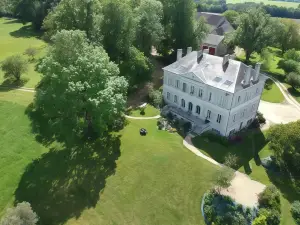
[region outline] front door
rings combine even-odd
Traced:
[[[215,55],[215,48],[211,47],[209,47],[209,54],[214,55]]]

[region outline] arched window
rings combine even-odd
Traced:
[[[189,112],[190,111],[194,110],[193,109],[193,105],[190,101],[188,107]]]
[[[200,106],[197,105],[196,108],[196,113],[200,115],[201,110]]]
[[[181,101],[181,105],[184,109],[185,107],[185,100],[183,98]]]

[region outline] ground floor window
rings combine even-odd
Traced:
[[[222,115],[218,114],[217,121],[219,124],[221,121],[221,116]]]
[[[174,103],[177,103],[178,101],[177,95],[174,95]]]
[[[190,112],[191,111],[193,110],[193,105],[190,101],[189,103],[189,104],[188,108]]]
[[[196,106],[196,113],[200,115],[201,110],[200,106]]]
[[[167,99],[170,100],[170,94],[171,93],[167,92]]]
[[[231,136],[235,133],[235,129],[234,129],[230,131],[229,136]]]
[[[210,119],[211,115],[211,111],[209,109],[207,112],[207,118]]]
[[[185,107],[185,100],[183,98],[181,101],[181,105],[184,109]]]
[[[243,126],[243,121],[242,123],[241,121],[239,130],[241,130]]]
[[[252,120],[253,119],[249,119],[247,122],[247,126],[251,124]]]

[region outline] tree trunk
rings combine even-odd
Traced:
[[[245,51],[246,57],[245,63],[248,64],[249,64],[250,60],[250,57],[252,53],[253,52]]]

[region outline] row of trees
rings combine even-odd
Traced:
[[[261,7],[269,13],[272,17],[291,18],[299,19],[300,17],[300,8],[285,7],[281,6],[271,5],[266,5],[262,3],[249,2],[232,4],[224,4],[223,5],[222,0],[217,4],[216,5],[216,1],[211,1],[203,0],[197,3],[197,10],[200,12],[205,12],[222,13],[226,11],[227,10],[233,10],[239,12],[243,12],[252,7],[256,8]]]
[[[228,46],[237,46],[244,49],[246,57],[246,63],[249,63],[250,57],[253,52],[262,53],[265,48],[269,46],[272,46],[280,48],[283,54],[289,49],[300,49],[300,25],[291,20],[272,18],[264,9],[260,8],[252,8],[248,10],[240,15],[235,11],[230,10],[224,13],[225,17],[236,27],[235,31],[227,35],[226,39]]]

